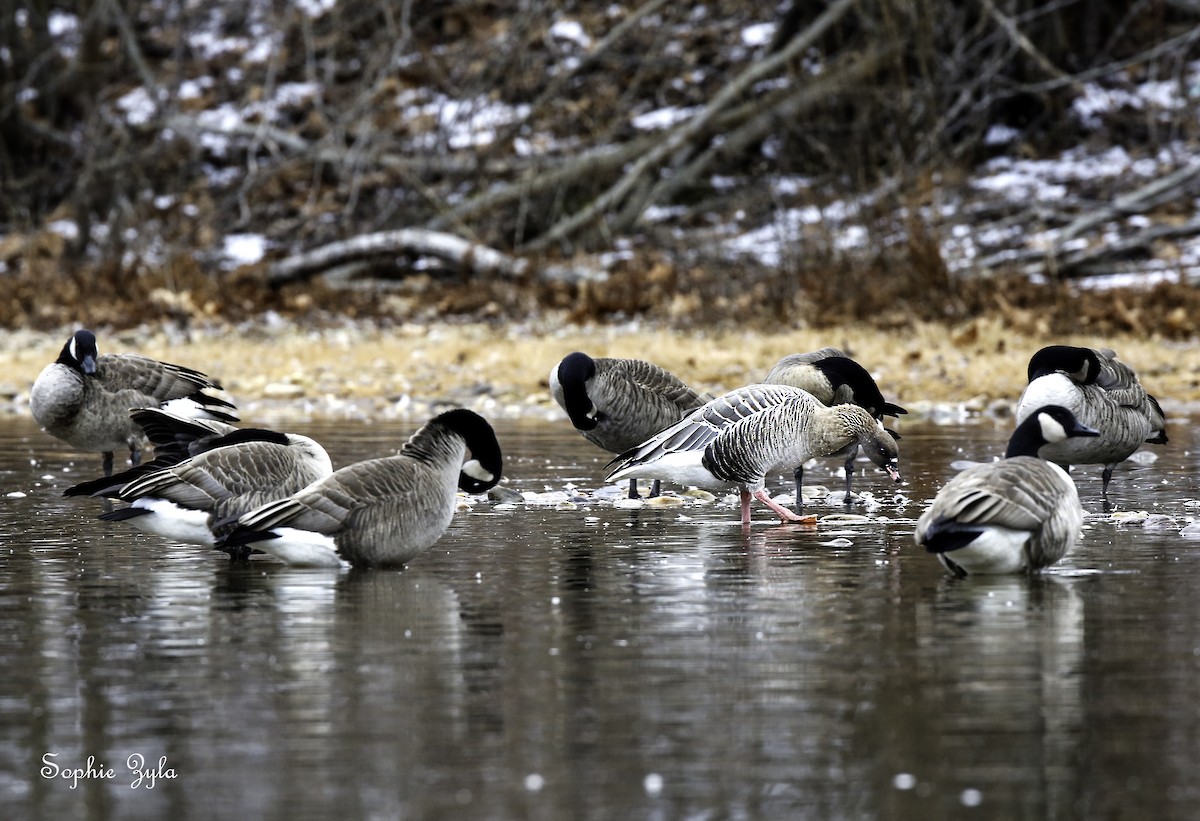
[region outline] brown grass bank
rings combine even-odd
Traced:
[[[949,407],[1002,414],[1021,392],[1029,354],[1048,342],[1111,346],[1140,373],[1143,381],[1171,413],[1200,411],[1200,346],[1194,341],[1174,341],[1123,334],[1109,336],[1057,335],[1052,339],[1018,332],[1000,320],[985,318],[951,326],[929,323],[889,329],[858,327],[777,331],[675,330],[640,323],[577,325],[542,322],[503,327],[480,322],[426,326],[413,323],[386,327],[367,322],[317,330],[288,323],[239,328],[217,327],[192,332],[185,339],[164,329],[98,330],[102,352],[134,352],[199,368],[220,379],[243,411],[245,421],[317,418],[420,416],[441,403],[471,405],[497,416],[543,415],[556,412],[545,387],[549,370],[563,355],[578,349],[596,356],[640,357],[659,363],[700,388],[714,393],[759,379],[780,356],[832,344],[844,348],[874,374],[886,396],[919,414]],[[55,358],[70,331],[58,333],[9,332],[0,335],[1,409],[26,414],[28,389],[43,366]]]

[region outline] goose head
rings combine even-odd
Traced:
[[[839,405],[834,408],[848,435],[863,451],[874,464],[887,472],[894,482],[903,481],[898,469],[899,450],[895,438],[868,410],[857,405]]]
[[[813,367],[822,372],[829,381],[833,391],[836,404],[848,402],[865,407],[876,419],[886,412],[890,415],[907,412],[886,402],[875,381],[864,367],[852,359],[842,356],[833,356],[813,363]]]
[[[74,333],[64,346],[56,362],[67,366],[86,375],[94,375],[97,368],[98,351],[95,336],[90,330],[80,329]]]
[[[1016,456],[1038,456],[1040,448],[1045,445],[1057,443],[1073,437],[1095,437],[1100,435],[1099,431],[1082,423],[1066,408],[1056,405],[1047,405],[1039,408],[1031,414],[1016,428],[1009,441],[1005,456],[1008,458]]]
[[[585,431],[594,429],[597,425],[598,411],[588,394],[588,382],[596,374],[596,365],[592,358],[582,352],[573,352],[565,357],[556,368],[551,380],[553,385],[555,376],[562,391],[562,404],[576,430]]]
[[[1101,363],[1096,353],[1089,348],[1075,346],[1053,345],[1042,348],[1031,357],[1027,373],[1029,383],[1039,377],[1055,373],[1062,373],[1080,385],[1095,384],[1101,372]]]
[[[433,419],[430,424],[438,425],[461,437],[464,441],[471,456],[463,465],[460,472],[458,487],[466,493],[474,494],[483,493],[496,485],[500,480],[502,472],[502,452],[491,425],[480,415],[472,411],[460,408],[443,413]]]

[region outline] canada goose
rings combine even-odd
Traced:
[[[247,428],[205,441],[205,451],[168,466],[144,474],[136,467],[120,475],[131,480],[115,488],[112,480],[80,484],[68,490],[65,495],[80,495],[98,485],[91,494],[128,501],[131,506],[102,513],[100,520],[126,522],[144,531],[193,544],[213,546],[216,523],[285,497],[332,473],[332,462],[322,446],[307,436]]]
[[[231,424],[215,420],[186,418],[159,408],[140,408],[129,411],[130,417],[141,429],[154,448],[154,457],[150,462],[143,461],[121,472],[76,484],[64,491],[63,496],[87,496],[115,498],[120,489],[142,476],[170,467],[213,448],[231,444],[225,437],[241,430]]]
[[[184,416],[234,422],[238,417],[218,408],[235,409],[232,403],[202,392],[206,389],[222,389],[218,383],[199,371],[135,355],[99,355],[94,334],[88,330],[78,330],[66,343],[56,361],[44,368],[31,389],[30,404],[34,418],[48,433],[78,449],[103,453],[104,475],[111,475],[114,451],[128,447],[133,465],[138,465],[147,438],[142,430],[129,416],[130,409],[141,407],[162,407]]]
[[[486,420],[468,409],[455,409],[436,416],[415,433],[395,456],[373,459],[349,465],[283,499],[266,504],[236,518],[230,531],[217,540],[217,547],[243,557],[251,547],[264,551],[293,566],[396,566],[404,564],[433,545],[449,526],[456,504],[456,489],[479,494],[498,484],[503,460],[494,432]],[[473,458],[464,463],[468,450]]]
[[[645,441],[663,429],[677,422],[689,412],[703,406],[710,397],[702,397],[665,369],[644,360],[616,358],[593,358],[583,353],[575,352],[565,357],[549,374],[549,386],[552,397],[567,413],[574,427],[590,442],[614,454],[621,453]],[[628,498],[639,498],[636,478],[630,478]],[[660,482],[655,479],[650,496],[658,496]]]
[[[826,347],[813,352],[792,354],[784,357],[771,368],[764,381],[768,383],[788,385],[808,391],[825,405],[852,404],[864,407],[880,422],[884,416],[896,416],[908,413],[904,408],[886,401],[873,378],[865,368],[836,348]],[[846,504],[850,503],[854,463],[860,447],[853,441],[844,450],[829,455],[844,458]],[[797,505],[799,510],[802,491],[803,465],[795,466],[794,476]],[[889,431],[895,439],[901,438],[893,431]]]
[[[1068,409],[1083,424],[1100,432],[1095,438],[1069,438],[1049,445],[1042,452],[1043,457],[1064,467],[1076,464],[1103,464],[1102,492],[1105,499],[1114,468],[1145,443],[1164,444],[1168,442],[1165,417],[1156,399],[1145,391],[1133,369],[1119,360],[1113,350],[1059,345],[1044,347],[1032,356],[1028,368],[1028,383],[1019,401],[1016,417],[1019,424],[1044,405],[1060,405]]]
[[[1100,432],[1083,424],[1065,407],[1050,405],[1035,409],[1012,433],[1003,461],[973,465],[955,476],[939,491],[931,506],[918,519],[914,540],[936,556],[944,567],[958,577],[974,574],[1011,573],[1036,570],[1058,561],[1075,545],[1083,515],[1075,484],[1060,466],[1042,457],[1050,447],[1075,438],[1096,438]]]
[[[645,476],[668,478],[679,483],[720,488],[735,486],[740,490],[742,523],[750,523],[750,497],[758,498],[785,521],[809,521],[775,503],[764,488],[766,474],[782,467],[792,467],[813,457],[833,454],[855,441],[864,448],[871,460],[899,482],[898,450],[894,439],[866,409],[848,404],[826,407],[805,390],[782,385],[760,384],[740,388],[720,396],[642,444],[623,453],[611,462],[609,480]]]

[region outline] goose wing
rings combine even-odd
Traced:
[[[701,407],[707,400],[672,373],[652,363],[642,360],[625,360],[622,370],[625,377],[641,389],[661,397],[682,411],[688,411]]]
[[[429,471],[428,467],[404,455],[362,461],[340,469],[329,476],[312,483],[300,491],[284,499],[267,504],[242,516],[239,523],[245,528],[262,531],[278,527],[291,527],[332,536],[351,524],[359,511],[383,503],[400,507],[416,503],[422,494],[422,487]]]
[[[1035,533],[1052,514],[1064,495],[1059,470],[1052,464],[1034,457],[1014,457],[1000,461],[971,467],[951,479],[938,494],[932,506],[922,515],[918,527],[921,532],[935,530],[949,522],[976,527],[1002,527],[1007,529]]]
[[[131,354],[110,354],[100,356],[97,360],[97,376],[114,392],[127,390],[152,397],[159,402],[187,397],[205,388],[221,389],[221,385],[202,372],[186,367]]]
[[[225,422],[215,420],[190,418],[156,407],[131,409],[130,417],[142,430],[155,448],[155,457],[167,454],[177,455],[180,459],[196,455],[210,449],[228,444],[220,438],[238,431],[236,427]]]
[[[1157,399],[1146,391],[1135,371],[1128,365],[1118,359],[1117,355],[1111,348],[1093,349],[1100,362],[1100,371],[1096,383],[1113,403],[1121,407],[1134,409],[1146,418],[1151,428],[1151,434],[1145,440],[1151,443],[1162,444],[1167,442],[1165,416]]]
[[[623,468],[656,460],[667,454],[688,451],[703,450],[727,428],[800,396],[807,396],[815,403],[811,396],[802,390],[784,385],[756,384],[733,390],[705,404],[680,421],[641,444],[619,455],[609,463],[610,475]]]
[[[285,441],[248,441],[208,451],[165,470],[161,470],[129,483],[119,496],[128,500],[149,496],[164,498],[189,509],[214,510],[220,503],[233,499],[243,499],[243,510],[297,491],[325,475],[318,465],[302,458],[296,449]]]

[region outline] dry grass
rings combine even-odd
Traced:
[[[888,330],[849,327],[835,330],[797,330],[777,332],[685,331],[618,325],[571,326],[506,329],[480,323],[426,327],[413,324],[384,329],[373,326],[314,331],[289,328],[277,333],[202,333],[187,343],[172,342],[163,332],[101,334],[102,351],[138,353],[199,368],[221,379],[234,398],[246,408],[258,400],[277,400],[272,416],[286,416],[290,404],[300,416],[320,416],[326,399],[326,414],[335,415],[338,402],[370,399],[395,400],[406,395],[419,399],[461,402],[485,394],[509,406],[540,408],[550,405],[545,383],[549,370],[563,355],[578,349],[595,356],[639,357],[657,362],[703,390],[717,392],[757,380],[781,355],[831,344],[842,347],[872,371],[887,397],[918,411],[924,402],[963,403],[979,408],[1015,400],[1023,387],[1028,356],[1047,341],[1111,346],[1140,372],[1144,383],[1170,410],[1200,402],[1200,353],[1194,343],[1173,343],[1124,335],[1100,339],[1081,335],[1049,339],[1017,335],[998,319],[980,319],[953,327],[931,324]],[[61,336],[24,334],[5,337],[0,354],[10,395],[25,393],[41,368],[55,357],[67,334]]]

